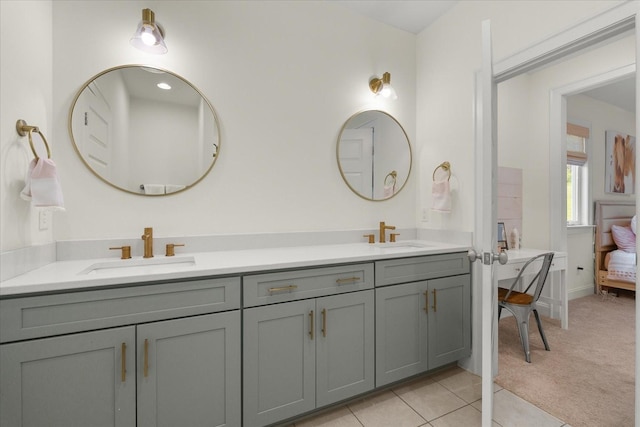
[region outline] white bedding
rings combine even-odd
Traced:
[[[608,271],[607,278],[609,279],[635,283],[636,279],[636,254],[619,250],[610,251],[610,259],[608,265]]]

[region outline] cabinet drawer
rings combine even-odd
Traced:
[[[244,306],[248,307],[341,293],[373,288],[374,280],[374,268],[372,263],[299,270],[243,276],[243,284]]]
[[[469,260],[466,252],[407,258],[379,261],[375,262],[376,286],[383,286],[401,283],[405,283],[441,277],[470,273]]]
[[[90,291],[0,300],[0,342],[6,342],[110,327],[236,309],[240,308],[240,277],[218,279],[209,279]]]
[[[520,261],[510,261],[504,265],[500,265],[496,263],[496,269],[495,269],[498,281],[502,280],[515,279],[522,269],[528,260],[528,259]],[[566,270],[567,266],[567,262],[566,257],[553,258],[550,268],[550,272],[562,270]],[[527,275],[532,274],[536,274],[542,266],[543,260],[542,258],[537,260],[527,267],[525,272]]]

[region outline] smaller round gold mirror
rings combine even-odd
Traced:
[[[411,171],[412,159],[412,153],[410,143],[405,131],[396,119],[384,111],[374,110],[368,110],[357,113],[349,118],[342,127],[337,144],[337,161],[340,172],[347,186],[355,193],[366,200],[379,201],[390,199],[400,192],[405,186]]]

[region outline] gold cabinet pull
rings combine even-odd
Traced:
[[[314,312],[312,309],[309,314],[310,323],[309,332],[310,339],[313,340],[314,338]]]
[[[435,289],[431,292],[433,292],[433,299],[434,303],[432,308],[435,313],[437,310],[437,298],[436,289]]]
[[[126,344],[123,342],[121,346],[121,382],[125,383],[126,379]]]
[[[424,310],[427,314],[428,312],[429,301],[428,298],[428,291],[426,291],[424,292],[425,298],[425,305]]]
[[[296,285],[288,285],[290,286],[277,287],[269,288],[268,291],[269,293],[285,291],[291,291],[296,289],[299,287]]]
[[[146,378],[148,375],[148,339],[145,339],[144,344],[144,364],[143,368],[144,372],[144,377]]]
[[[357,282],[361,280],[359,277],[354,277],[356,276],[348,278],[341,279],[337,279],[336,282],[338,285],[346,283],[352,283]]]
[[[326,318],[327,316],[326,309],[323,309],[322,312],[322,331],[323,337],[326,337],[326,329],[327,331],[326,324]]]

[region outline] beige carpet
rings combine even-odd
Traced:
[[[551,351],[545,351],[532,314],[530,322],[531,365],[525,362],[514,317],[503,317],[499,324],[499,372],[496,383],[519,396],[575,427],[590,426],[634,426],[635,301],[632,297],[604,298],[594,295],[569,301],[569,330],[562,330],[558,321],[542,317],[543,325]]]

